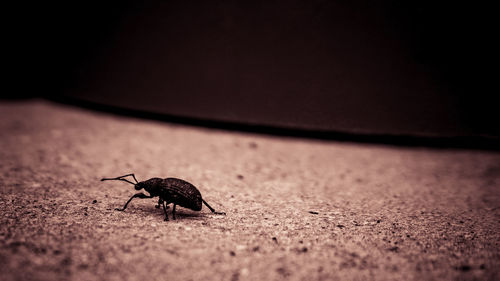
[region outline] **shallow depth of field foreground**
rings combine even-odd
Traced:
[[[4,280],[306,280],[499,280],[500,274],[500,153],[490,151],[413,148],[277,137],[199,128],[111,115],[42,101],[0,102],[0,277]],[[158,199],[134,199],[123,213],[116,211],[136,192],[131,184],[117,181],[100,182],[101,177],[115,177],[134,172],[139,182],[154,177],[175,177],[189,181],[198,188],[206,201],[218,211],[227,212],[226,216],[213,214],[204,206],[201,213],[177,207],[176,220],[165,221],[162,209],[155,208]]]

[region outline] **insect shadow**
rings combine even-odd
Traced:
[[[130,213],[132,213],[140,217],[144,217],[149,216],[151,215],[156,217],[160,217],[164,216],[164,214],[160,214],[156,209],[151,207],[144,204],[139,204],[134,206],[134,210]],[[206,213],[196,212],[180,208],[181,209],[177,208],[176,210],[175,217],[177,219],[181,218],[184,219],[190,219],[195,220],[202,219],[208,215]],[[167,210],[172,209],[167,204],[166,208]],[[114,209],[117,210],[117,208]],[[155,207],[157,206],[156,204]]]

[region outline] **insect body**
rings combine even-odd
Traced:
[[[124,211],[130,202],[135,198],[142,198],[140,199],[159,197],[158,204],[154,207],[158,208],[162,205],[165,215],[165,221],[169,221],[167,213],[168,204],[173,203],[172,217],[175,221],[175,211],[177,205],[196,211],[200,211],[202,208],[202,202],[210,209],[212,213],[224,215],[226,214],[222,212],[216,212],[202,197],[198,189],[190,183],[180,179],[174,178],[152,178],[146,181],[138,182],[133,173],[115,178],[104,178],[100,181],[111,180],[119,180],[127,182],[134,185],[135,189],[139,190],[143,189],[149,193],[149,196],[141,192],[135,194],[126,202],[123,208],[117,208],[114,210]],[[136,183],[133,183],[125,178],[129,176],[132,176]]]

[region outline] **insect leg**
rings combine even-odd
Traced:
[[[173,207],[172,216],[173,214],[173,220],[176,220],[175,213],[176,208],[176,204],[174,204]]]
[[[156,207],[154,208],[160,208],[161,204],[162,206],[163,200],[160,198],[159,197],[158,204],[154,206]]]
[[[115,208],[115,210],[120,211],[124,211],[127,207],[128,204],[135,198],[139,198],[143,199],[148,198],[153,198],[153,196],[149,196],[143,193],[138,193],[134,195],[126,202],[126,203],[123,208]]]
[[[212,208],[206,201],[202,199],[202,202],[210,209],[212,213],[220,215],[226,215],[226,213],[224,212],[216,212],[215,209]]]
[[[169,221],[165,205],[165,203],[166,202],[162,201],[163,210],[164,210],[165,217],[164,221]]]

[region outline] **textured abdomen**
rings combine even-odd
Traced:
[[[175,178],[164,178],[163,181],[163,187],[161,196],[164,200],[195,211],[200,211],[202,208],[202,198],[200,193],[198,189],[193,185],[183,180]]]

